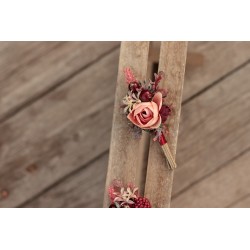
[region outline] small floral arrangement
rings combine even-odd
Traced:
[[[114,180],[112,184],[108,189],[110,201],[111,203],[109,207],[110,208],[151,208],[151,205],[148,199],[139,195],[138,188],[136,187],[131,183],[127,184],[129,185],[124,186],[121,181],[117,180]]]
[[[136,131],[138,131],[138,129],[146,131],[150,133],[154,136],[153,140],[159,142],[168,161],[170,168],[172,169],[176,167],[176,165],[168,146],[164,134],[166,131],[166,125],[164,124],[167,120],[171,113],[171,109],[169,105],[164,104],[164,100],[167,96],[167,90],[159,88],[159,84],[162,79],[164,75],[162,71],[157,74],[154,74],[154,81],[149,80],[148,82],[142,82],[136,79],[133,73],[130,68],[126,68],[124,71],[127,85],[128,83],[128,91],[126,95],[123,99],[123,106],[124,112],[128,119],[132,124]]]

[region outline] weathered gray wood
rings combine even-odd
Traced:
[[[141,139],[135,139],[130,131],[126,117],[121,110],[121,103],[123,98],[127,92],[127,85],[124,76],[124,68],[129,67],[131,68],[138,79],[145,79],[147,75],[147,70],[149,47],[149,42],[122,42],[121,47],[119,65],[118,76],[116,90],[114,110],[111,141],[109,163],[106,182],[106,186],[105,190],[107,191],[108,187],[114,179],[118,179],[126,183],[130,182],[135,183],[136,179],[137,167],[142,159],[139,154],[139,148],[143,146]],[[104,207],[108,207],[109,203],[109,198],[107,192],[105,192],[104,199]]]
[[[0,125],[0,189],[9,191],[9,196],[5,199],[0,199],[0,207],[11,207],[19,205],[26,200],[31,198],[66,175],[77,169],[99,155],[107,149],[109,144],[114,96],[114,83],[116,78],[118,61],[119,49],[106,56],[90,67],[70,80],[62,86],[58,88],[6,121]],[[30,171],[30,169],[35,169],[35,171]]]
[[[0,189],[9,191],[9,196],[0,202],[0,207],[4,206],[16,206],[18,205],[47,187],[53,182],[53,176],[58,175],[59,177],[54,179],[58,180],[67,174],[76,169],[93,157],[94,158],[100,154],[103,150],[107,150],[109,145],[113,104],[111,98],[110,101],[109,108],[107,109],[96,117],[97,120],[106,125],[100,126],[97,135],[102,137],[101,145],[94,143],[93,136],[96,128],[90,128],[92,125],[91,118],[88,119],[89,123],[81,122],[74,126],[70,126],[69,129],[62,129],[65,119],[69,124],[69,113],[71,113],[71,109],[61,109],[60,113],[67,112],[67,115],[61,114],[62,118],[54,126],[50,125],[54,131],[58,125],[58,134],[49,140],[42,140],[39,145],[39,139],[36,140],[36,148],[32,149],[32,140],[33,131],[28,137],[26,142],[24,144],[22,133],[27,133],[25,127],[30,128],[32,121],[38,119],[35,117],[39,116],[40,121],[47,121],[47,113],[41,110],[48,108],[47,104],[44,108],[43,105],[48,99],[44,97],[37,106],[33,104],[29,109],[30,116],[27,116],[27,112],[21,111],[22,115],[18,113],[18,119],[11,118],[11,121],[5,126],[6,130],[1,127],[0,146],[0,156],[3,148],[13,148],[13,163],[3,168],[2,161],[3,158],[0,157],[0,176],[3,176],[0,183]],[[250,57],[248,54],[249,50],[247,47],[250,43],[224,43],[213,42],[205,43],[190,42],[188,47],[190,52],[187,61],[186,77],[185,81],[184,96],[186,96],[186,92],[189,88],[193,91],[191,95],[197,92],[195,86],[191,88],[192,82],[196,82],[199,88],[204,88],[206,85],[211,83],[241,64]],[[236,130],[235,122],[240,124],[239,128],[236,133],[228,134],[224,135],[223,131],[220,127],[220,132],[213,135],[206,132],[209,138],[212,136],[214,141],[220,141],[222,136],[230,137],[223,141],[220,147],[225,147],[222,151],[223,157],[218,154],[212,157],[208,154],[201,154],[202,162],[205,162],[205,165],[199,164],[198,168],[206,168],[205,176],[200,173],[202,177],[200,178],[206,178],[206,173],[212,165],[206,163],[207,159],[208,159],[218,166],[226,162],[231,156],[231,154],[236,155],[247,147],[247,144],[249,127],[244,128],[247,121],[234,120],[238,116],[233,114],[232,107],[234,111],[233,104],[226,109],[226,99],[223,98],[224,107],[222,113],[218,105],[211,109],[199,110],[204,107],[204,103],[200,104],[200,101],[196,102],[194,100],[185,105],[182,111],[183,117],[181,125],[180,137],[178,144],[178,151],[187,136],[188,141],[192,135],[185,132],[184,127],[186,127],[196,114],[195,124],[191,124],[194,126],[200,122],[205,123],[204,118],[207,114],[210,122],[209,125],[218,121],[223,117],[225,118],[229,115],[228,125],[233,121],[233,126]],[[214,92],[215,86],[206,92],[210,92],[211,100],[219,102],[221,97],[227,95],[228,102],[232,102],[232,100],[239,97],[234,93],[238,93],[243,81],[246,85],[249,80],[248,75],[249,70],[246,70],[235,77],[235,74],[225,79],[223,87],[217,87],[215,92]],[[65,199],[63,201],[63,206],[69,207],[71,202],[77,205],[86,204],[86,199],[79,189],[78,196],[75,192],[74,195],[75,202],[71,200],[67,203],[68,198],[69,196],[63,187],[67,180],[67,179],[58,186],[57,192],[61,191],[61,196],[53,196],[54,199],[50,198],[51,192],[45,193],[36,199],[30,204],[37,204],[41,207],[52,206],[54,201],[60,207],[62,204],[62,196],[66,193]],[[63,150],[69,154],[70,156],[66,164],[64,156],[62,160],[62,172],[60,175],[61,167],[58,162],[56,168],[47,167],[46,162],[48,160],[44,160],[44,164],[35,166],[33,164],[32,155],[36,150],[38,155],[39,153],[38,149],[42,149],[40,157],[53,158],[48,156],[52,148],[54,151],[54,158],[60,160],[59,150],[57,150],[57,144],[61,145],[60,140],[62,136]],[[184,174],[180,176],[179,175],[178,171],[175,171],[174,188],[180,185],[181,187],[184,180],[186,184],[183,186],[188,187],[190,183],[186,182],[190,176],[190,174],[186,179]],[[85,138],[85,142],[81,138],[79,144],[73,142],[72,136],[72,130],[77,130],[81,131],[81,135]],[[238,106],[236,111],[243,114],[247,112],[246,106],[250,104],[244,100],[240,103],[236,104]],[[181,167],[183,162],[181,158],[189,153],[181,153],[182,150],[177,152],[177,160],[178,166],[177,170]],[[232,77],[234,77],[235,84],[231,91],[226,91],[226,84]],[[108,80],[110,85],[104,85],[112,88],[111,92],[114,91],[114,84],[116,80],[117,72],[114,72],[113,78]],[[58,106],[59,96],[54,105],[50,102],[49,109],[53,109],[56,115],[55,120],[60,116],[56,113],[59,111],[52,106]],[[78,109],[79,117],[84,111],[80,109],[85,106],[83,103],[75,105]],[[104,186],[104,180],[100,180],[95,186],[102,190]],[[100,83],[99,79],[103,77],[99,76],[92,81],[95,87]],[[194,133],[197,139],[204,132],[200,129]],[[31,150],[30,155],[22,157],[25,146],[27,151]],[[197,153],[195,145],[188,149],[191,156],[193,151]],[[110,73],[108,63],[106,66],[102,64],[105,69],[104,77],[106,72]],[[49,146],[46,153],[44,149],[47,142],[53,146]],[[99,95],[99,99],[103,98],[103,93],[99,92],[95,95]],[[95,72],[96,66],[92,65],[91,72]],[[44,129],[44,135],[37,135],[43,138],[46,133],[47,129]],[[46,204],[43,206],[44,198],[43,198],[46,194]],[[76,112],[72,116],[75,124]],[[60,90],[59,97],[61,93],[61,102],[63,99],[63,94]],[[220,55],[221,62],[218,64],[218,55]],[[42,126],[36,121],[36,127]],[[90,126],[88,130],[84,132],[86,126]],[[245,133],[247,135],[245,139],[241,135]],[[236,183],[241,182],[236,177],[235,179]],[[99,194],[99,200],[102,200],[102,194]],[[90,198],[93,202],[91,206],[94,206],[94,199]],[[96,176],[95,171],[93,171],[92,176]],[[250,91],[244,87],[245,92]],[[227,147],[231,148],[230,149],[227,154]],[[0,45],[0,53],[5,50],[2,50]],[[15,53],[20,53],[17,48]],[[81,91],[79,86],[76,91]],[[41,134],[40,130],[37,127],[37,131]],[[214,93],[217,93],[214,97],[217,99],[213,99]],[[0,67],[0,70],[3,69],[4,65]],[[88,169],[83,170],[82,176],[84,176],[84,171]],[[68,86],[74,82],[70,81]],[[245,119],[246,115],[240,117]],[[18,143],[19,138],[23,139]],[[87,94],[83,96],[87,99]],[[113,64],[118,62],[109,62]],[[8,133],[8,127],[11,128]],[[226,45],[228,49],[224,49]],[[70,107],[74,107],[72,103]],[[39,115],[39,111],[43,113]],[[25,120],[22,122],[23,116]],[[91,157],[87,156],[91,153]],[[88,157],[85,161],[84,157]],[[238,201],[241,197],[237,197]],[[118,53],[115,54],[118,58]],[[9,67],[5,66],[6,70]],[[74,83],[71,88],[74,88]],[[17,121],[17,126],[14,125]],[[205,131],[208,129],[205,126]],[[89,134],[89,137],[84,136]],[[218,115],[215,114],[220,111]],[[79,137],[77,134],[75,138]],[[11,202],[7,200],[12,199]],[[188,117],[192,114],[191,118]],[[6,44],[4,47],[8,47]],[[2,58],[0,54],[0,60]],[[200,106],[200,109],[196,106]],[[92,117],[95,117],[94,113]],[[191,131],[189,127],[188,131]],[[227,145],[232,143],[233,145]],[[188,164],[184,165],[188,167]],[[82,80],[85,84],[87,83]],[[14,48],[10,50],[11,52]],[[219,124],[224,124],[224,122]],[[75,166],[81,164],[77,167]],[[29,190],[34,189],[34,191]]]
[[[26,67],[28,67],[38,61],[41,56],[46,56],[63,43],[64,42],[0,42],[0,84],[1,88],[4,84],[4,81],[10,77],[14,74],[20,72]]]
[[[230,205],[230,207],[235,208],[250,208],[250,193],[246,195],[237,200],[237,202],[234,202],[234,203]]]
[[[37,207],[35,208],[44,207],[60,207],[64,208],[71,207],[82,207],[84,208],[101,207],[103,202],[104,189],[103,186],[105,185],[106,173],[108,162],[108,153],[106,153],[93,162],[92,162],[86,167],[85,167],[80,171],[78,171],[69,177],[64,181],[41,196],[41,198],[37,199],[32,202],[27,204],[25,207]]]
[[[175,172],[176,174],[174,187],[173,191],[174,197],[188,189],[193,184],[198,181],[238,155],[245,150],[250,147],[250,121],[249,113],[250,99],[250,92],[249,77],[250,63],[248,65],[234,74],[230,77],[225,79],[208,91],[193,100],[183,107],[182,120],[180,128],[180,132],[177,163],[179,167]],[[179,197],[182,197],[186,194],[184,193]]]
[[[225,75],[234,70],[241,65],[248,61],[250,57],[250,42],[189,42],[188,49],[186,65],[185,82],[185,87],[183,91],[183,101],[185,101],[195,94],[202,90]],[[150,51],[150,62],[158,62],[159,58],[160,42],[153,42],[152,47]]]
[[[190,42],[188,50],[189,52],[187,58],[187,65],[185,77],[185,86],[183,94],[183,100],[186,100],[203,89],[229,72],[235,69],[240,65],[246,62],[250,57],[250,42]]]
[[[226,207],[232,203],[232,201],[237,200],[241,197],[245,196],[250,193],[250,169],[249,165],[250,159],[250,150],[238,159],[232,161],[227,164],[221,169],[215,172],[210,176],[191,187],[184,193],[180,195],[175,199],[171,203],[173,207]]]
[[[172,106],[173,113],[168,122],[169,130],[169,135],[167,138],[168,144],[174,158],[175,156],[177,143],[179,123],[181,107],[185,68],[187,48],[187,42],[162,42],[160,52],[159,71],[163,71],[165,75],[164,79],[161,83],[161,87],[168,89],[167,103]],[[167,164],[166,159],[159,144],[154,142],[151,142],[148,161],[147,175],[145,189],[145,196],[149,198],[153,207],[169,207],[170,205],[173,176],[173,170],[169,170]]]
[[[3,63],[7,61],[7,73],[3,74],[3,77],[0,77],[0,121],[20,108],[20,106],[27,105],[32,100],[37,98],[62,82],[75,73],[92,63],[104,54],[120,45],[116,42],[111,43],[109,42],[68,42],[57,45],[52,51],[51,47],[51,43],[45,43],[35,47],[36,43],[27,43],[26,47],[36,48],[24,53],[11,54],[11,57],[2,59]],[[50,49],[50,53],[45,54],[45,48]],[[28,58],[25,60],[22,58],[20,64],[18,64],[20,57]],[[33,50],[35,50],[35,56],[31,57],[30,55],[33,54]],[[22,65],[24,60],[27,65]]]

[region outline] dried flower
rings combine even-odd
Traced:
[[[140,94],[140,100],[143,102],[148,102],[152,100],[153,95],[150,91],[146,90],[142,90]]]
[[[135,77],[133,73],[130,68],[125,68],[124,71],[126,79],[126,81],[128,84],[133,83],[138,83],[138,81]]]
[[[157,88],[160,81],[161,81],[164,76],[164,72],[160,71],[158,74],[154,74],[155,80],[154,82],[156,87]]]
[[[125,68],[124,70],[126,81],[128,85],[128,91],[127,95],[123,99],[123,105],[122,107],[124,112],[127,116],[133,126],[134,134],[136,138],[140,136],[142,130],[149,132],[155,136],[154,140],[163,141],[160,139],[164,137],[163,129],[164,131],[164,124],[171,113],[171,108],[167,105],[162,102],[167,95],[167,91],[165,89],[159,88],[159,82],[164,78],[164,74],[161,70],[158,74],[154,74],[154,81],[150,80],[141,82],[136,79],[133,73],[130,68]]]
[[[109,207],[112,208],[148,208],[152,207],[148,199],[144,197],[140,197],[138,192],[138,188],[136,187],[131,183],[130,182],[127,186],[123,186],[121,182],[116,180],[114,180],[112,184],[109,188],[109,195],[111,203]]]
[[[140,93],[137,94],[137,95],[134,93],[128,92],[128,93],[123,99],[123,104],[125,105],[124,112],[126,114],[131,112],[133,108],[134,103],[135,104],[137,104],[141,103],[141,100],[139,98]]]
[[[159,113],[160,113],[160,115],[162,119],[162,123],[166,122],[167,119],[171,112],[171,109],[169,108],[170,107],[164,104],[163,106],[162,104],[162,106]]]
[[[141,129],[145,129],[152,130],[158,128],[161,124],[161,117],[159,114],[159,110],[161,109],[162,105],[162,95],[159,91],[153,98],[151,102],[142,102],[133,106],[133,108],[127,116],[128,119],[135,125],[141,128]]]

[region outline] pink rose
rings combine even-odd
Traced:
[[[159,127],[162,121],[159,112],[162,106],[162,93],[158,92],[154,95],[154,96],[151,102],[144,102],[137,104],[134,105],[132,111],[128,114],[127,118],[135,125],[141,128],[142,129],[155,129]]]

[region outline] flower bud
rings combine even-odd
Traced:
[[[161,119],[162,119],[162,123],[164,123],[167,119],[171,112],[171,109],[166,105],[162,105],[162,106],[159,113],[160,113]]]
[[[151,93],[147,90],[142,90],[141,94],[140,95],[140,100],[143,102],[147,102],[151,101],[152,97],[153,97],[152,93]]]

